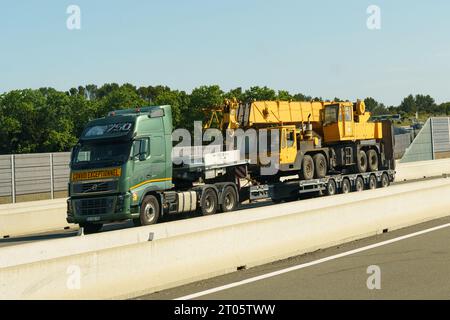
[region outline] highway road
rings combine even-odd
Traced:
[[[141,297],[138,299],[197,299],[214,300],[218,299],[233,300],[247,299],[255,300],[278,299],[282,300],[297,299],[450,299],[450,216],[442,219],[436,220],[323,250],[312,253],[202,281]]]

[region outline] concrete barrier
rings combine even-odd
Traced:
[[[71,225],[66,222],[66,199],[58,199],[56,200],[51,200],[27,202],[15,204],[10,204],[0,205],[0,237],[7,237],[27,235],[50,231],[63,230],[66,228],[76,229],[77,225]]]
[[[437,179],[359,193],[295,202],[200,218],[140,228],[121,230],[102,234],[34,243],[0,249],[0,299],[89,299],[128,298],[231,272],[242,266],[250,267],[380,233],[386,229],[391,230],[445,216],[450,215],[450,179]]]
[[[442,176],[444,174],[450,175],[450,159],[441,159],[439,160],[423,161],[417,162],[401,163],[397,163],[396,174],[396,182],[415,180],[426,178]]]

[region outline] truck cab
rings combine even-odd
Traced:
[[[67,213],[67,222],[72,223],[77,223],[88,232],[95,232],[101,229],[103,223],[132,219],[139,222],[140,206],[145,195],[163,190],[172,189],[172,172],[171,149],[172,118],[170,106],[156,106],[110,112],[106,117],[94,120],[88,123],[72,152],[70,166],[69,195]],[[160,210],[157,205],[153,210]]]

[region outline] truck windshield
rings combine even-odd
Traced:
[[[104,142],[100,143],[85,143],[75,146],[72,157],[72,165],[74,169],[83,169],[99,167],[113,165],[111,166],[121,165],[128,160],[131,146],[130,142]]]

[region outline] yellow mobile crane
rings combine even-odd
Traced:
[[[245,104],[240,103],[235,99],[225,101],[224,106],[212,109],[210,120],[206,123],[205,128],[215,126],[224,131],[228,129],[274,129],[279,130],[280,137],[279,152],[280,175],[291,174],[295,172],[300,174],[301,179],[306,180],[325,177],[328,173],[355,173],[374,172],[380,169],[394,169],[393,150],[393,136],[390,122],[369,122],[370,112],[366,112],[364,102],[359,100],[355,103],[349,102],[304,102],[282,101],[256,101]],[[264,181],[280,177],[265,177]]]

